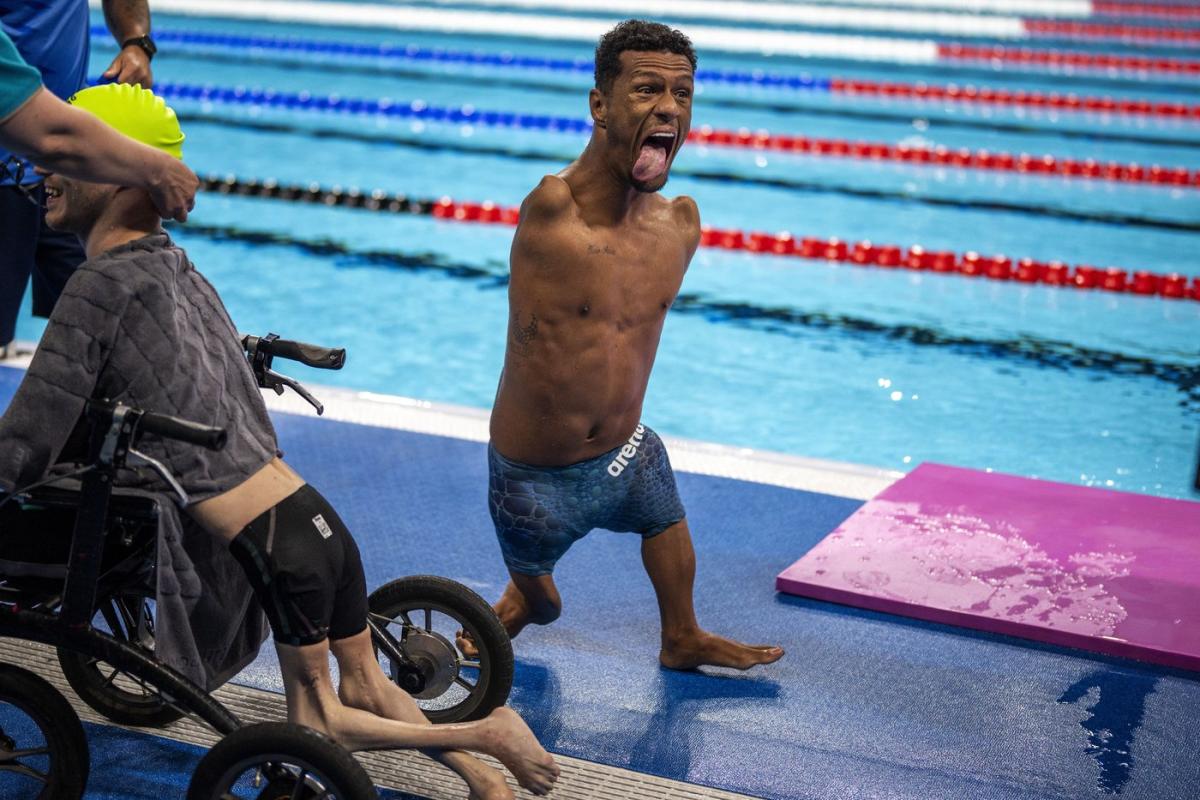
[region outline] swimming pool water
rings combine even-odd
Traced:
[[[645,420],[666,434],[899,469],[927,460],[1186,498],[1200,435],[1200,303],[1028,286],[701,249],[666,326],[646,405]],[[219,289],[239,328],[347,346],[350,360],[342,373],[303,373],[308,380],[485,408],[491,403],[503,355],[509,228],[205,194],[190,221],[172,233]],[[1199,191],[687,146],[666,192],[692,194],[709,225],[1024,257],[1198,275]],[[516,204],[543,174],[559,170],[587,141],[579,134],[477,128],[178,101],[175,105],[185,122],[187,161],[199,172]],[[1200,125],[1171,121],[956,109],[770,89],[713,85],[698,97],[694,124],[912,144],[933,144],[1197,167]],[[220,48],[165,49],[154,64],[157,81],[276,89],[584,117],[588,75],[429,65],[403,69],[377,60],[297,60]],[[582,47],[475,37],[421,36],[155,15],[155,27],[337,39],[587,58]],[[748,59],[701,53],[701,66],[864,77],[887,74],[882,67]],[[1078,92],[1181,99],[1172,79],[1150,84],[1116,80]],[[1075,89],[1067,79],[994,75],[987,85],[1062,91]],[[908,68],[894,80],[962,83],[957,71]],[[107,65],[111,49],[95,48],[92,74]],[[19,336],[35,339],[40,326],[24,317]]]

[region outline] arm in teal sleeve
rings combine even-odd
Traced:
[[[31,99],[42,85],[40,74],[23,60],[9,37],[4,31],[0,29],[0,123],[5,120]]]

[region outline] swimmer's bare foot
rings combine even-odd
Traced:
[[[511,772],[521,786],[536,795],[544,795],[548,793],[559,776],[559,768],[551,757],[541,746],[521,717],[507,707],[499,707],[486,718],[488,725],[487,747],[484,751],[496,758]]]
[[[470,633],[463,630],[457,630],[455,639],[457,647],[463,656],[467,659],[473,660],[479,658],[479,652]]]
[[[468,800],[514,800],[515,795],[502,774],[496,770],[480,764],[480,769],[472,774],[463,776],[466,780],[469,790]]]
[[[665,667],[678,670],[690,670],[702,666],[715,666],[746,670],[754,666],[772,663],[783,657],[784,651],[781,647],[765,645],[746,645],[703,631],[688,636],[665,638],[660,654],[660,663]]]

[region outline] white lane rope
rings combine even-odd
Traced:
[[[656,0],[652,7],[654,17],[660,19],[711,19],[733,22],[746,22],[876,31],[1010,39],[1029,38],[1022,19],[1014,16],[984,16],[938,12],[884,10],[794,3],[756,2],[741,0]],[[647,13],[645,0],[426,0],[426,4],[586,13],[637,15]]]
[[[627,15],[611,13],[607,19],[595,19],[387,5],[311,2],[293,2],[289,0],[154,0],[155,13],[375,29],[469,35],[533,38],[559,42],[585,42],[592,47],[599,37]],[[687,34],[700,50],[807,57],[845,58],[872,61],[929,64],[938,62],[937,43],[929,40],[888,39],[880,37],[757,30],[705,25],[688,25]],[[91,0],[91,6],[100,7],[99,0]]]
[[[1023,15],[1024,16],[1086,18],[1095,14],[1092,0],[814,0],[814,4],[827,6],[858,7],[871,6],[893,8],[899,7],[920,9],[952,11],[965,14],[980,13]]]

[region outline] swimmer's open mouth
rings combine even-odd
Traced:
[[[668,129],[651,131],[642,142],[633,170],[634,179],[640,181],[651,181],[665,173],[670,159],[674,152],[677,138],[677,133],[673,130]]]
[[[45,194],[48,199],[56,199],[62,196],[62,190],[59,188],[47,185],[45,188]]]

